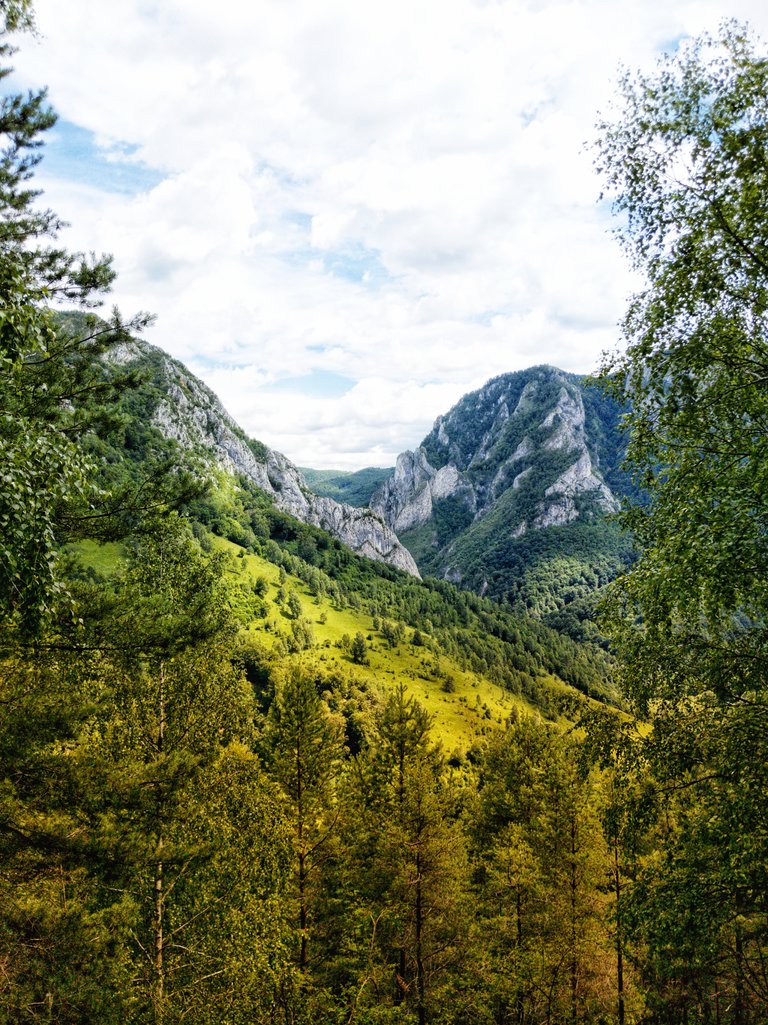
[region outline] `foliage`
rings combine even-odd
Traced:
[[[33,445],[7,420],[7,474],[28,504],[40,478],[38,519],[7,506],[5,554],[16,580],[32,586],[38,556],[56,555],[34,589],[7,599],[0,648],[0,1021],[148,1025],[235,1023],[481,1025],[627,1025],[754,1025],[766,1019],[768,939],[766,809],[766,727],[762,395],[763,283],[759,271],[766,65],[731,27],[709,65],[703,40],[652,79],[625,82],[630,111],[624,124],[604,129],[603,157],[616,185],[628,168],[628,238],[649,265],[649,286],[627,318],[628,353],[610,368],[614,387],[635,401],[633,450],[651,500],[630,515],[647,550],[613,593],[611,614],[629,692],[649,721],[638,724],[600,701],[615,700],[609,655],[594,642],[587,593],[606,582],[626,553],[618,534],[593,526],[515,539],[491,592],[512,594],[504,606],[435,578],[419,581],[354,555],[327,535],[279,512],[253,484],[219,473],[206,493],[189,494],[180,516],[118,501],[180,455],[150,424],[166,384],[160,355],[137,386],[114,396],[123,371],[100,358],[102,342],[128,341],[121,322],[48,314],[46,303],[59,287],[84,304],[95,281],[63,255],[41,259],[31,199],[5,211],[2,237],[17,284],[4,293],[2,407],[23,420]],[[691,160],[690,209],[659,170],[666,156],[662,140]],[[461,528],[466,510],[450,501],[437,511],[445,538]],[[481,539],[488,547],[499,525],[490,518],[466,549],[485,574]],[[33,110],[19,101],[22,146],[34,147]],[[520,437],[509,427],[489,461],[498,467]],[[52,597],[65,570],[72,604],[56,608]],[[5,22],[25,20],[26,4],[4,3]],[[62,473],[59,486],[43,480],[42,454]],[[84,521],[92,538],[57,555],[59,542],[81,535]],[[207,459],[183,454],[193,479]],[[445,725],[451,715],[463,721],[462,743]],[[489,429],[499,412],[489,403],[479,412]],[[115,531],[119,519],[123,543],[97,545]],[[457,434],[455,452],[467,454],[470,437]],[[675,532],[700,546],[690,554]]]
[[[364,635],[358,631],[352,641],[350,652],[353,662],[362,665],[368,662],[367,647]]]
[[[342,755],[343,727],[320,699],[317,688],[318,674],[312,671],[311,665],[293,664],[279,684],[267,720],[264,741],[265,752],[273,774],[288,799],[289,813],[295,836],[294,897],[296,909],[294,918],[297,940],[295,957],[299,968],[305,972],[310,962],[310,936],[313,929],[316,878],[336,822],[334,785]]]
[[[311,490],[318,495],[332,498],[338,501],[357,507],[366,507],[375,491],[393,472],[392,468],[368,467],[358,471],[344,472],[333,470],[317,470],[306,468],[299,468]]]
[[[599,161],[628,225],[621,238],[633,261],[647,273],[648,287],[634,299],[624,323],[628,349],[607,364],[615,388],[622,388],[632,402],[629,458],[652,495],[650,507],[637,509],[629,519],[644,549],[644,557],[623,587],[628,602],[641,604],[652,651],[671,641],[679,651],[707,638],[735,652],[741,642],[744,623],[759,624],[765,613],[767,467],[764,440],[768,395],[765,388],[768,278],[760,246],[766,227],[764,154],[767,134],[766,67],[740,28],[730,23],[719,40],[703,37],[663,64],[656,77],[624,80],[625,111],[615,125],[604,124]],[[741,679],[735,677],[732,691],[741,690]]]
[[[106,408],[120,390],[133,383],[130,375],[108,374],[101,357],[148,323],[143,314],[124,325],[116,310],[106,322],[88,312],[101,303],[114,278],[109,259],[69,253],[55,245],[61,225],[54,213],[37,205],[39,192],[28,184],[41,155],[42,135],[56,123],[43,91],[26,96],[7,94],[0,104],[0,133],[4,147],[0,153],[0,460],[3,466],[0,493],[0,618],[33,631],[49,616],[62,591],[57,552],[61,542],[87,533],[95,537],[115,528],[114,515],[125,507],[125,496],[103,494],[93,478],[94,461],[78,441],[107,423],[109,416]],[[6,62],[13,51],[8,41],[9,30],[29,25],[30,7],[25,3],[3,4],[0,79],[11,74]],[[78,314],[63,320],[51,311],[52,302],[76,308]]]
[[[645,854],[619,908],[624,926],[638,953],[653,1022],[764,1021],[768,1002],[762,966],[768,951],[764,882],[766,855],[762,827],[766,814],[763,741],[766,700],[768,461],[765,456],[768,268],[765,261],[768,118],[768,64],[740,25],[726,22],[717,37],[702,36],[663,61],[655,75],[624,76],[621,107],[614,120],[602,123],[597,159],[624,225],[618,232],[633,264],[645,275],[645,287],[633,300],[624,322],[627,349],[605,365],[608,384],[631,401],[629,457],[650,500],[627,515],[643,551],[635,567],[613,587],[606,619],[619,648],[621,678],[637,709],[650,719],[650,732],[635,744],[633,778],[656,814],[642,816],[636,799],[618,798],[620,813],[640,821]]]
[[[536,720],[521,718],[510,722],[505,734],[497,737],[489,747],[481,775],[478,805],[473,825],[479,870],[479,892],[483,916],[489,928],[488,955],[493,964],[493,997],[501,1020],[508,1014],[512,1020],[595,1020],[609,1013],[614,998],[604,979],[611,943],[606,927],[605,898],[600,888],[607,864],[607,851],[597,823],[599,791],[595,777],[578,762],[571,741]]]
[[[62,622],[62,631],[38,644],[31,660],[17,647],[5,655],[3,702],[14,699],[5,751],[0,833],[11,840],[0,852],[0,882],[6,895],[0,925],[3,960],[12,967],[2,986],[3,1006],[10,1022],[22,1013],[55,1021],[218,1021],[236,1005],[240,1021],[250,1021],[273,1001],[284,943],[277,897],[285,886],[289,844],[276,793],[246,745],[252,743],[253,702],[229,657],[232,629],[220,567],[202,555],[188,536],[176,529],[138,547],[132,563],[107,586],[82,584],[81,626]]]

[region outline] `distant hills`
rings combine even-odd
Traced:
[[[373,494],[393,474],[394,468],[367,467],[357,471],[322,470],[301,467],[300,469],[308,485],[315,494],[326,497],[357,507],[368,506]]]

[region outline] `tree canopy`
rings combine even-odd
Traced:
[[[254,485],[229,483],[157,522],[134,518],[135,534],[97,570],[71,559],[70,608],[57,602],[65,572],[61,543],[79,535],[98,540],[119,498],[100,493],[122,479],[135,483],[151,446],[148,433],[134,432],[130,471],[103,472],[121,439],[88,433],[118,412],[151,421],[145,401],[111,403],[121,372],[100,357],[130,334],[117,314],[107,323],[91,313],[112,279],[108,260],[87,260],[56,248],[57,218],[39,209],[30,181],[52,115],[42,94],[5,98],[0,113],[0,503],[0,1022],[273,1024],[596,1025],[758,1025],[768,1019],[768,742],[766,484],[767,63],[741,27],[728,23],[719,35],[686,44],[651,76],[624,76],[618,114],[602,123],[598,160],[622,220],[619,236],[646,281],[624,321],[626,350],[605,364],[605,379],[630,405],[631,457],[649,499],[627,515],[644,550],[634,569],[614,586],[609,612],[623,677],[644,724],[595,699],[611,698],[608,656],[442,580],[417,581],[357,557],[324,534],[274,509]],[[474,695],[477,744],[446,757],[432,733],[460,690]],[[7,31],[30,24],[25,0],[0,0],[1,56],[8,61]],[[503,696],[497,718],[480,696],[491,681]],[[402,652],[410,673],[380,668]]]
[[[623,926],[640,946],[650,1020],[662,1022],[723,1020],[741,1023],[765,1021],[768,993],[762,968],[768,948],[768,917],[763,880],[768,854],[761,825],[766,815],[764,737],[768,706],[767,645],[768,574],[768,63],[744,27],[729,21],[716,36],[705,35],[682,46],[651,75],[623,76],[620,107],[612,120],[602,121],[597,160],[620,218],[617,234],[645,284],[631,302],[623,324],[626,349],[605,362],[604,380],[631,403],[629,457],[649,499],[626,515],[643,553],[634,568],[614,585],[608,614],[625,687],[652,728],[636,746],[629,778],[642,779],[643,794],[622,798],[627,822],[645,821],[644,841],[650,848],[623,903]],[[624,761],[627,748],[618,744],[615,758]]]
[[[106,375],[100,356],[148,323],[147,315],[139,315],[126,325],[115,310],[107,323],[90,312],[102,303],[114,277],[110,257],[70,253],[56,243],[63,222],[38,203],[40,193],[31,183],[45,134],[57,120],[42,90],[24,95],[10,92],[0,102],[0,403],[0,621],[12,619],[32,629],[49,613],[61,585],[56,556],[60,544],[87,518],[89,533],[99,533],[93,506],[101,496],[93,481],[92,466],[77,441],[104,417],[103,400],[120,386],[113,376]],[[31,26],[31,6],[23,0],[9,0],[0,7],[0,81],[10,75],[11,33]],[[81,316],[64,321],[55,310],[80,310]]]
[[[627,349],[605,362],[604,376],[631,401],[629,459],[650,496],[650,503],[628,517],[643,547],[644,557],[619,590],[624,600],[641,608],[649,651],[680,644],[705,658],[700,645],[708,639],[707,658],[722,641],[731,652],[747,623],[750,652],[766,608],[768,569],[768,462],[765,445],[768,410],[768,67],[744,28],[728,22],[717,37],[702,36],[665,60],[655,75],[624,76],[621,88],[623,104],[615,120],[602,122],[597,161],[622,222],[617,232],[634,265],[645,275],[645,287],[633,298],[623,324]],[[665,684],[674,687],[676,675],[664,667]],[[741,690],[745,681],[733,679],[732,693]]]

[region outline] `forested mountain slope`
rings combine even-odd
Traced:
[[[410,686],[418,675],[438,686],[449,676],[463,686],[473,672],[476,685],[500,687],[550,717],[577,717],[583,695],[612,703],[618,698],[610,679],[610,661],[598,645],[581,643],[522,614],[439,580],[420,582],[407,559],[371,559],[360,524],[370,527],[377,542],[395,537],[372,513],[311,495],[297,469],[284,457],[249,439],[225,413],[215,396],[180,364],[155,347],[134,339],[112,350],[104,373],[136,371],[140,382],[119,397],[117,421],[83,439],[88,454],[96,459],[103,488],[120,491],[128,478],[135,490],[154,475],[157,464],[167,473],[182,470],[208,482],[205,492],[185,500],[180,510],[205,548],[219,540],[238,546],[241,570],[252,559],[263,559],[302,580],[305,592],[328,618],[346,610],[353,618],[347,633],[383,638],[382,650],[393,651],[403,644],[422,647],[432,669],[425,674],[413,664],[392,666],[393,654],[388,654],[381,672]],[[268,647],[279,656],[319,650],[328,638],[326,629],[287,608],[287,591],[280,594],[273,617],[253,615],[252,628],[267,635]],[[459,700],[449,685],[445,693],[451,706]],[[345,543],[354,529],[359,551]],[[329,522],[345,527],[331,532]]]
[[[357,471],[319,470],[301,467],[301,471],[308,485],[315,494],[336,499],[354,506],[367,506],[373,494],[392,474],[394,468],[367,467]]]
[[[132,340],[110,353],[109,361],[122,372],[133,371],[143,379],[141,385],[125,398],[125,411],[128,417],[127,434],[128,444],[137,443],[138,435],[152,429],[203,461],[242,475],[273,497],[277,506],[303,521],[327,530],[357,552],[372,559],[382,561],[416,575],[418,571],[412,557],[381,518],[369,510],[356,508],[312,493],[297,468],[283,455],[248,437],[227,413],[213,392],[180,363],[157,348],[141,340]]]

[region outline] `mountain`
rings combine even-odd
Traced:
[[[624,450],[619,406],[583,378],[545,365],[493,378],[484,387],[463,397],[446,415],[440,416],[418,450],[399,455],[394,473],[373,495],[369,506],[390,525],[413,555],[421,571],[540,612],[552,613],[613,577],[629,555],[629,544],[610,520],[630,486],[621,466]]]
[[[368,508],[358,508],[312,493],[298,468],[283,455],[248,437],[226,411],[215,394],[183,365],[158,348],[140,340],[134,340],[111,352],[110,362],[125,369],[137,370],[144,378],[138,397],[132,396],[134,413],[137,406],[146,425],[157,430],[164,438],[177,442],[181,447],[230,472],[240,474],[271,497],[276,507],[303,522],[327,531],[359,554],[418,576],[419,572],[411,555],[380,516]]]
[[[367,467],[358,471],[320,470],[300,467],[301,472],[312,491],[318,495],[335,499],[357,507],[367,507],[375,491],[392,475],[393,468]]]
[[[614,703],[617,694],[610,680],[610,660],[591,637],[567,636],[574,632],[533,620],[524,609],[513,610],[440,580],[422,582],[412,559],[382,520],[369,509],[354,508],[311,494],[299,470],[282,455],[247,437],[222,407],[215,395],[181,364],[156,347],[134,339],[113,352],[106,372],[137,371],[141,382],[122,393],[111,428],[91,441],[90,454],[101,467],[101,484],[108,492],[128,482],[130,491],[171,465],[214,480],[208,492],[185,499],[182,510],[204,550],[224,546],[236,551],[238,572],[251,565],[254,575],[275,576],[265,562],[296,579],[279,582],[267,604],[248,629],[278,660],[306,650],[316,651],[319,662],[349,664],[350,654],[343,644],[336,654],[326,648],[360,632],[378,652],[371,662],[372,676],[404,683],[458,723],[471,689],[500,687],[547,715],[573,717],[587,698]],[[120,558],[117,549],[108,555],[98,545],[87,561],[97,573],[108,571],[110,558]],[[297,616],[285,607],[291,588],[316,609]],[[457,725],[443,739],[454,747],[463,732]]]
[[[122,474],[133,459],[133,473],[145,474],[150,452],[185,466],[197,460],[206,476],[218,471],[220,484],[208,501],[197,504],[191,514],[209,529],[235,543],[253,548],[255,537],[294,536],[295,528],[287,518],[278,530],[273,523],[276,512],[327,532],[357,553],[418,577],[421,573],[442,578],[482,595],[502,600],[519,613],[531,613],[578,641],[600,641],[592,617],[595,593],[623,567],[631,554],[629,541],[606,519],[628,487],[619,467],[623,453],[618,406],[580,378],[545,366],[500,377],[463,399],[437,423],[417,452],[400,455],[394,472],[375,492],[367,509],[313,493],[301,472],[283,455],[246,436],[211,391],[182,364],[155,347],[135,339],[112,354],[111,361],[120,371],[137,370],[144,382],[124,395],[122,434],[94,453],[106,467]],[[374,468],[354,474],[331,473],[333,487],[354,492],[356,502],[382,471]],[[309,550],[319,542],[307,535],[302,543]],[[248,486],[235,487],[233,474]]]

